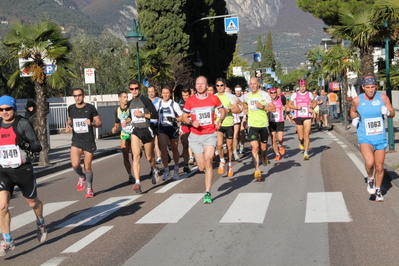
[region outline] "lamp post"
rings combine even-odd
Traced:
[[[320,64],[321,64],[323,60],[320,54],[320,50],[318,50],[318,54],[316,58],[315,59],[316,64],[318,65],[318,69],[320,70],[321,68]],[[323,84],[323,77],[320,78],[322,79],[318,78],[318,86],[322,88]]]
[[[200,59],[199,55],[199,51],[197,49],[196,54],[196,58],[194,62],[193,62],[195,66],[196,66],[198,71],[198,75],[197,76],[201,75],[200,74],[200,67],[202,67],[203,63],[204,62]]]
[[[142,34],[139,22],[134,19],[132,21],[132,28],[130,32],[125,36],[126,40],[130,43],[135,43],[136,45],[137,67],[138,65],[138,82],[141,83],[140,70],[140,62],[139,47],[140,47],[144,46],[147,40],[146,39]]]
[[[391,103],[392,103],[392,96],[390,78],[390,66],[389,47],[389,43],[390,39],[388,37],[384,39],[385,45],[385,57],[386,77],[386,94],[388,97]],[[392,117],[387,119],[388,123],[388,142],[389,150],[391,151],[395,150],[394,130],[393,125],[393,121]],[[388,23],[385,19],[384,23],[384,27],[388,28]]]

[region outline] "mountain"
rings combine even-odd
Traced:
[[[256,47],[257,36],[261,35],[265,39],[270,29],[273,39],[273,49],[276,54],[276,60],[282,62],[283,66],[291,69],[299,65],[299,63],[305,61],[304,53],[320,43],[320,39],[328,36],[322,32],[325,26],[321,20],[315,18],[310,14],[304,12],[297,7],[294,0],[225,0],[230,14],[238,14],[240,21],[240,30],[238,34],[238,41],[241,45],[241,53],[252,53]],[[137,17],[136,5],[134,0],[16,0],[0,0],[0,36],[5,33],[10,24],[16,22],[28,23],[43,18],[49,18],[60,24],[65,30],[73,35],[82,30],[93,35],[99,35],[104,28],[110,29],[117,37],[122,38],[130,31],[132,19]],[[251,55],[246,58],[252,63]]]

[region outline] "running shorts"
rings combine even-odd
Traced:
[[[37,197],[36,182],[36,178],[33,172],[33,168],[32,164],[28,163],[21,166],[17,168],[4,168],[0,167],[0,191],[9,191],[10,194],[13,195],[14,187],[17,186],[19,187],[24,197],[28,199],[34,199]]]
[[[268,130],[266,127],[260,128],[253,127],[249,127],[248,130],[248,137],[250,141],[256,141],[260,140],[263,143],[267,143],[268,137]]]

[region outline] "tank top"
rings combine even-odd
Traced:
[[[359,104],[357,108],[360,118],[357,130],[358,138],[364,138],[370,141],[384,141],[387,139],[386,134],[384,123],[381,111],[381,108],[384,104],[381,97],[380,93],[376,92],[374,99],[369,101],[365,99],[364,93],[359,95]]]
[[[310,92],[307,91],[303,94],[302,94],[298,92],[295,93],[296,95],[294,102],[295,102],[294,106],[301,106],[301,109],[297,110],[295,110],[295,116],[298,118],[310,118],[311,116],[309,112],[310,110],[311,97]]]
[[[283,108],[283,104],[281,98],[281,96],[279,96],[276,100],[272,100],[274,105],[276,109],[276,111],[274,112],[269,112],[269,118],[271,122],[282,122],[284,121]]]

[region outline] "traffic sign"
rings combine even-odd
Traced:
[[[224,19],[225,25],[225,32],[229,34],[234,34],[238,32],[239,30],[239,21],[238,17],[229,17],[231,18],[226,18]]]
[[[56,69],[56,66],[52,64],[47,64],[49,65],[44,65],[44,72],[46,75],[50,75],[53,74]]]
[[[150,88],[150,84],[147,77],[146,76],[143,80],[143,85],[148,88],[149,86]]]
[[[95,84],[95,68],[86,68],[84,69],[85,77],[85,84]]]
[[[254,62],[261,62],[261,53],[255,53],[254,56]]]

